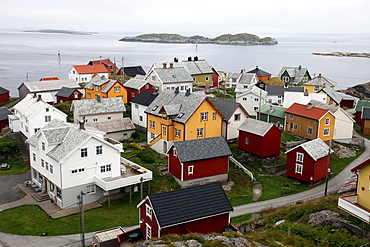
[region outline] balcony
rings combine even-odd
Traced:
[[[121,158],[121,176],[100,178],[94,175],[94,180],[95,184],[104,190],[108,191],[125,187],[141,183],[142,182],[147,182],[152,180],[152,171],[149,170],[141,166],[126,159]]]
[[[364,208],[357,204],[357,199],[358,195],[356,194],[357,195],[352,195],[340,196],[338,199],[338,206],[340,209],[345,211],[356,217],[369,224],[370,222],[370,210]]]

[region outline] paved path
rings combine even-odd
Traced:
[[[6,203],[12,202],[20,199],[26,195],[22,192],[22,191],[18,189],[18,186],[22,184],[31,178],[30,171],[27,171],[27,172],[20,174],[4,176],[0,176],[0,205]]]
[[[252,213],[259,212],[265,209],[274,208],[294,204],[298,201],[307,200],[317,198],[324,196],[325,183],[312,189],[296,194],[270,200],[252,203],[234,207],[234,212],[232,212],[231,217]],[[22,236],[3,233],[0,232],[0,247],[43,246],[81,246],[80,238],[80,234],[59,236],[42,237],[38,236]],[[366,149],[364,153],[350,164],[340,173],[328,182],[328,193],[336,193],[341,187],[350,175],[351,174],[350,170],[364,161],[370,158],[370,141],[365,138],[365,145]],[[85,234],[86,244],[91,244],[92,238],[92,233]],[[139,226],[126,227],[125,230],[130,230]]]

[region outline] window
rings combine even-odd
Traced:
[[[297,173],[302,174],[303,170],[303,165],[299,164],[296,164],[295,169],[295,173]]]
[[[249,138],[245,138],[245,144],[249,144]]]
[[[57,198],[62,199],[62,195],[61,190],[58,186],[57,188]]]
[[[32,154],[33,158],[33,161],[36,162],[36,154],[34,153]]]
[[[287,76],[283,76],[282,80],[285,82],[289,82],[289,77]]]
[[[131,94],[131,97],[135,97],[135,93],[133,91]]]
[[[202,137],[203,135],[203,128],[198,128],[197,131],[197,135],[198,137]]]
[[[254,107],[254,111],[258,110],[258,107]]]
[[[243,101],[247,101],[247,98],[245,97],[244,96]]]
[[[152,208],[148,205],[146,203],[146,216],[150,218],[151,220],[152,218]]]
[[[42,141],[41,146],[42,150],[45,151],[45,143],[43,142]]]
[[[155,134],[153,133],[151,133],[151,139],[154,139],[155,138]]]
[[[25,131],[28,132],[28,127],[29,126],[25,125]]]
[[[319,91],[320,87],[319,89],[319,86],[314,86],[314,90],[315,92]]]
[[[95,91],[99,91],[99,86],[95,86]]]
[[[181,133],[181,130],[179,129],[175,129],[175,135],[176,137],[180,137]]]
[[[150,128],[155,128],[155,122],[151,120],[150,121]]]
[[[90,194],[95,193],[95,185],[88,185],[86,188],[86,194]]]
[[[163,135],[166,135],[166,127],[163,127]]]
[[[103,145],[98,145],[100,146],[96,146],[96,155],[101,155],[103,150],[101,149],[103,149],[102,146]]]
[[[44,161],[45,160],[41,159],[41,167],[44,168]]]
[[[330,133],[330,129],[324,129],[324,136],[328,136]]]
[[[92,98],[91,97],[91,93],[88,93],[87,96],[88,99]]]
[[[143,121],[143,116],[140,115],[139,117],[139,121]]]
[[[259,99],[258,98],[254,98],[254,101],[259,101]]]
[[[307,132],[308,135],[312,135],[313,129],[310,127],[308,127]]]
[[[87,148],[81,148],[81,158],[83,158],[88,156],[88,152]]]
[[[207,75],[205,78],[206,81],[209,81],[209,77]]]
[[[234,117],[234,121],[240,121],[241,119],[241,114],[239,113],[240,114],[235,114]]]
[[[145,89],[149,89],[149,85],[147,83],[145,86]]]
[[[181,85],[180,90],[180,91],[184,91],[184,85]]]
[[[202,112],[201,115],[201,121],[205,121],[208,120],[208,112]]]
[[[236,78],[232,78],[232,82],[236,82]]]
[[[34,133],[38,133],[36,132],[40,130],[40,128],[35,128],[34,131]]]
[[[49,112],[49,108],[45,108],[45,111],[48,112]]]
[[[94,117],[93,122],[97,122],[98,120],[99,119],[95,118]]]
[[[120,87],[114,87],[114,91],[116,92],[120,92]]]
[[[111,171],[111,164],[106,164],[108,165],[102,165],[100,168],[101,173],[103,173]]]
[[[289,119],[292,120],[293,120],[293,116],[295,116],[293,114],[289,114]]]
[[[297,124],[293,124],[293,129],[296,130],[298,129],[298,125]]]
[[[155,81],[156,80],[155,75],[152,75],[152,81]]]
[[[45,161],[45,168],[48,172],[49,170],[49,163]]]
[[[329,125],[330,123],[330,118],[326,118],[325,121],[325,125]]]
[[[111,120],[111,117],[106,118],[109,120]]]
[[[194,166],[188,166],[188,175],[192,175],[194,172]]]
[[[146,238],[149,239],[152,237],[152,229],[150,225],[146,224]]]
[[[135,104],[135,109],[138,109],[139,108],[138,104]]]
[[[304,158],[304,154],[302,153],[297,152],[296,155],[296,161],[299,162],[303,162]]]
[[[83,173],[85,170],[85,168],[83,167],[79,168],[78,168],[71,170],[71,174]]]
[[[45,116],[45,122],[50,122],[51,120],[51,116]]]
[[[50,170],[49,170],[52,175],[53,173],[53,166],[54,165],[50,164]]]
[[[213,115],[213,120],[216,120],[217,118],[217,112],[214,112]]]

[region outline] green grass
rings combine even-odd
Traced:
[[[11,168],[8,170],[0,170],[0,176],[5,175],[13,175],[23,173],[29,170],[30,168],[29,164],[26,164],[23,160],[20,153],[14,153],[16,154],[12,154],[8,160],[0,160],[0,163],[6,163],[10,164]]]
[[[301,139],[297,137],[287,133],[283,132],[281,136],[281,142],[285,143],[294,142],[301,141]]]

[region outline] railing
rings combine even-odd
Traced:
[[[355,216],[368,223],[370,223],[370,211],[364,208],[357,204],[357,195],[349,195],[345,196],[340,196],[338,200],[338,207],[343,210]]]
[[[256,181],[255,180],[253,173],[251,172],[240,163],[234,158],[231,156],[229,156],[229,160],[233,163],[238,167],[242,169],[244,172],[245,173],[249,176],[250,176],[252,181]]]
[[[156,137],[151,141],[150,141],[149,145],[152,146],[158,141],[160,140],[162,136],[160,135],[162,134],[159,135]]]

